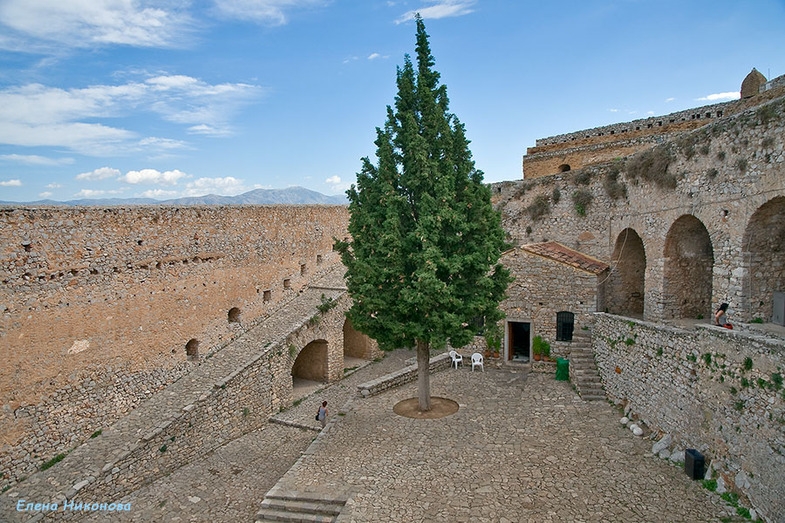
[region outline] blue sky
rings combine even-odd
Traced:
[[[475,0],[0,0],[0,200],[151,197],[160,199],[208,194],[236,195],[256,188],[283,188],[297,184],[326,194],[340,194],[354,181],[362,156],[374,157],[375,128],[384,124],[387,105],[394,103],[396,67],[402,65],[404,54],[414,55],[414,11],[423,15],[441,81],[447,86],[452,110],[465,125],[476,164],[489,182],[521,178],[521,156],[538,138],[725,101],[737,95],[743,78],[754,66],[769,79],[785,73],[785,3],[781,0],[579,0],[575,1]]]

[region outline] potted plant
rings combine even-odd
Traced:
[[[498,325],[488,326],[485,333],[486,345],[492,358],[500,358],[500,349],[502,340],[501,331]]]
[[[533,338],[532,344],[532,348],[533,360],[538,361],[543,360],[550,361],[550,350],[551,348],[549,342],[545,341],[539,334]]]

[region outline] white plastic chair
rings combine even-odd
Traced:
[[[462,356],[455,351],[456,350],[451,350],[448,354],[450,355],[451,359],[451,366],[456,368],[457,370],[459,363],[462,367]]]
[[[471,356],[471,370],[474,371],[475,366],[479,366],[484,373],[483,358],[482,354],[478,353],[473,353]]]

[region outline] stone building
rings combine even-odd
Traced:
[[[755,69],[745,81],[743,91],[757,84],[757,93],[738,101],[544,139],[523,158],[525,179],[494,184],[492,189],[509,241],[517,247],[502,258],[516,276],[503,307],[506,314],[504,358],[513,365],[521,346],[538,334],[553,343],[558,355],[570,357],[571,342],[564,339],[561,324],[572,317],[574,329],[590,332],[592,352],[607,396],[656,433],[671,433],[675,449],[693,448],[705,453],[711,463],[710,473],[725,487],[741,492],[767,521],[785,521],[785,388],[785,95],[785,76],[764,83]],[[733,331],[712,326],[713,313],[721,302],[728,302]],[[592,270],[579,270],[572,261],[583,257],[593,261]],[[559,262],[545,244],[570,254]]]

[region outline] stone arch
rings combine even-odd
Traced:
[[[773,313],[773,293],[785,291],[785,197],[775,197],[759,207],[751,216],[743,234],[742,253],[742,289],[740,319],[750,321],[756,318],[760,318],[767,322],[771,321]]]
[[[712,310],[712,281],[714,260],[712,243],[708,231],[702,222],[693,215],[683,215],[674,222],[667,233],[664,250],[663,285],[663,319],[689,318],[693,319],[710,317]]]
[[[626,228],[620,232],[616,239],[611,261],[611,271],[606,282],[605,303],[608,312],[619,315],[642,318],[644,313],[644,299],[646,260],[645,248],[642,240],[636,231],[631,228]]]
[[[371,355],[371,346],[369,338],[354,328],[350,320],[346,318],[343,325],[343,351],[344,357],[370,359]]]
[[[297,378],[305,380],[325,382],[328,381],[328,342],[323,339],[311,340],[299,353],[293,364],[291,373],[293,378]]]
[[[562,173],[563,172],[567,172],[571,170],[571,166],[570,165],[565,163],[558,166],[558,172]]]
[[[228,322],[231,323],[240,323],[240,316],[241,310],[237,307],[232,307],[228,312]]]

